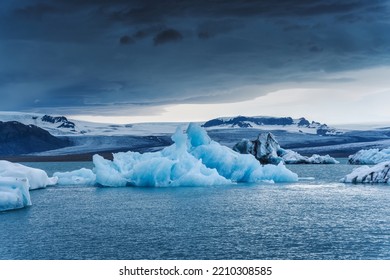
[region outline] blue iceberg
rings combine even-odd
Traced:
[[[30,190],[44,188],[49,185],[54,185],[58,182],[56,177],[49,177],[45,171],[40,169],[24,166],[24,165],[3,160],[0,160],[0,178],[3,177],[24,178],[28,180],[28,185]]]
[[[2,211],[22,208],[31,205],[31,201],[29,191],[29,184],[26,178],[2,177],[0,177],[0,211]]]
[[[29,167],[16,163],[8,162],[10,161],[0,160],[0,211],[16,209],[31,205],[29,190],[44,188],[49,185],[53,185],[57,183],[57,177],[48,177],[47,173],[43,170]]]
[[[190,124],[185,133],[179,126],[172,138],[174,144],[160,151],[141,154],[137,152],[123,152],[113,154],[113,161],[107,160],[98,155],[93,155],[93,162],[95,166],[93,170],[96,175],[96,183],[105,186],[117,187],[122,186],[197,186],[223,185],[238,182],[294,182],[298,180],[298,176],[286,168],[283,164],[262,166],[253,156],[238,153],[210,139],[205,130],[196,124]]]
[[[82,168],[81,169],[68,172],[56,172],[52,175],[57,178],[57,185],[94,185],[96,181],[96,176],[91,169]]]

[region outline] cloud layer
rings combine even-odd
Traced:
[[[125,114],[127,108],[134,107],[147,109],[166,104],[195,103],[222,103],[252,99],[295,83],[299,85],[323,79],[323,73],[334,73],[390,65],[390,11],[388,1],[381,0],[367,1],[282,0],[278,1],[226,1],[186,0],[182,1],[122,0],[105,1],[77,0],[23,0],[19,1],[3,0],[0,15],[0,91],[8,98],[0,104],[0,110],[41,110],[65,108],[74,114],[85,111],[98,113]],[[249,86],[256,87],[257,91],[241,89]],[[338,83],[342,84],[344,80],[339,78]]]

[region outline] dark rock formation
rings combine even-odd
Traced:
[[[45,115],[40,119],[44,122],[47,122],[55,124],[59,124],[58,128],[69,128],[74,129],[76,124],[70,121],[65,117],[64,116],[54,117],[49,115]]]
[[[6,122],[0,122],[0,155],[6,155],[10,156],[15,155],[19,155],[45,151],[49,150],[62,148],[71,145],[68,140],[55,137],[45,130],[33,125],[25,125],[19,122],[14,121]]]
[[[257,160],[262,164],[278,164],[281,162],[288,164],[333,164],[338,163],[336,160],[328,155],[322,156],[316,154],[309,157],[303,156],[296,152],[291,150],[281,148],[279,144],[276,140],[272,133],[264,133],[260,134],[256,140],[252,140],[244,139],[236,144],[232,149],[242,154],[250,154],[254,155]]]

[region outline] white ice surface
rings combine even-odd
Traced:
[[[354,170],[349,174],[344,177],[341,181],[347,183],[385,183],[390,184],[390,161],[386,161],[388,162],[383,162],[371,167],[367,166],[367,165],[359,167]]]
[[[0,176],[3,177],[26,178],[28,181],[30,190],[35,189],[44,188],[49,185],[54,185],[58,182],[56,177],[48,177],[47,173],[43,170],[29,167],[25,166],[24,165],[3,160],[0,160]]]
[[[375,148],[373,149],[363,149],[357,152],[356,154],[349,156],[349,162],[353,164],[376,164],[381,162],[390,161],[390,148],[380,150],[380,149]]]
[[[81,169],[68,172],[54,172],[53,176],[58,178],[57,185],[94,185],[96,181],[96,176],[92,171],[92,170],[84,168],[81,168]]]

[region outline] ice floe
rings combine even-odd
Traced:
[[[279,144],[272,133],[263,133],[259,135],[257,139],[252,141],[247,139],[244,139],[236,144],[232,149],[242,154],[252,154],[258,160],[263,164],[278,164],[281,162],[288,164],[335,164],[339,163],[338,161],[328,155],[323,156],[316,154],[312,155],[311,157],[303,156],[296,152],[292,150],[280,148],[282,147]]]
[[[2,211],[22,208],[31,205],[31,201],[29,192],[29,188],[28,179],[24,178],[4,177],[0,177],[0,211]]]
[[[31,205],[29,190],[44,188],[49,185],[54,185],[58,182],[56,177],[49,177],[45,171],[38,169],[25,166],[24,165],[3,160],[0,160],[0,211],[7,210],[16,209]]]
[[[29,189],[31,190],[35,189],[44,188],[49,185],[54,185],[58,182],[56,177],[49,177],[46,172],[40,169],[24,166],[24,165],[3,160],[0,160],[0,177],[5,177],[24,178],[28,179]]]
[[[57,185],[94,185],[96,181],[96,176],[91,169],[82,168],[81,169],[68,172],[54,172],[53,176],[58,178]]]
[[[367,165],[359,167],[354,170],[349,174],[344,177],[341,181],[347,183],[385,183],[390,184],[390,161],[386,161],[388,162],[383,162],[371,167],[367,166]]]

